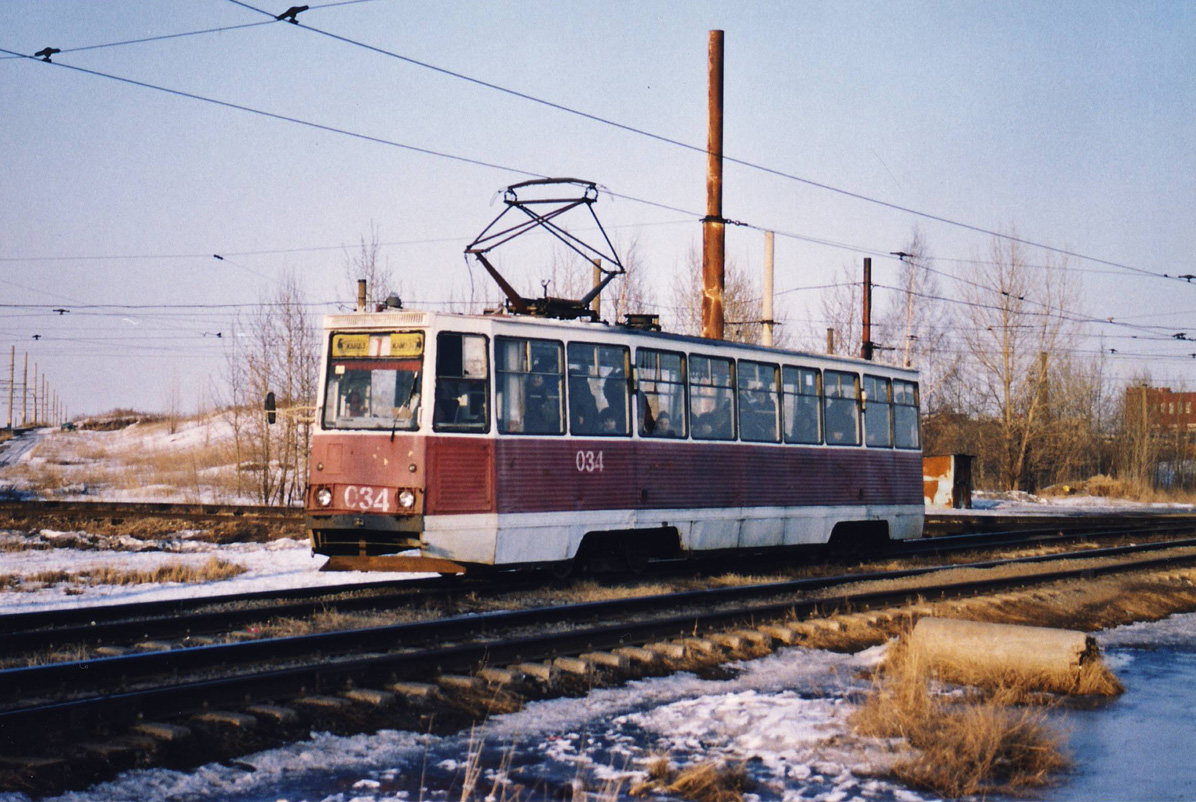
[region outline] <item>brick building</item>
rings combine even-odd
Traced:
[[[1125,412],[1128,423],[1139,424],[1144,418],[1151,428],[1196,430],[1196,392],[1174,392],[1169,388],[1159,388],[1146,386],[1126,387],[1126,399]]]

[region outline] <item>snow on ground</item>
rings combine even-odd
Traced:
[[[960,512],[1000,515],[1056,515],[1105,513],[1113,511],[1129,512],[1160,513],[1196,510],[1196,505],[1177,502],[1141,502],[1118,498],[1080,494],[1051,496],[1041,496],[1021,491],[973,491],[973,509]],[[950,509],[927,507],[927,512],[951,513]]]
[[[33,534],[0,530],[0,575],[23,577],[26,581],[17,590],[0,582],[0,614],[85,606],[216,596],[282,589],[389,581],[427,575],[377,572],[319,572],[326,558],[312,554],[308,542],[282,538],[268,543],[215,544],[189,538],[187,531],[173,537],[153,540],[97,537],[86,533],[46,530]],[[120,585],[95,585],[61,582],[42,587],[28,580],[40,574],[56,572],[76,573],[103,567],[127,571],[151,571],[160,566],[177,563],[200,566],[214,556],[246,568],[245,572],[231,579],[191,584],[176,583]]]
[[[129,772],[108,783],[61,798],[72,802],[159,801],[190,799],[244,800],[248,802],[368,802],[461,799],[461,784],[472,754],[482,769],[475,798],[500,798],[516,784],[535,789],[518,797],[524,800],[582,798],[573,791],[581,788],[600,799],[626,798],[631,783],[644,776],[650,761],[663,754],[679,767],[713,758],[743,763],[755,783],[748,802],[850,799],[916,801],[923,796],[879,778],[893,756],[892,743],[854,737],[846,722],[864,685],[858,672],[877,658],[875,650],[854,656],[787,648],[765,658],[732,666],[731,678],[715,680],[682,674],[593,691],[584,697],[538,702],[515,714],[495,717],[474,732],[441,737],[420,733],[390,731],[346,737],[314,732],[309,739],[233,761],[181,772],[158,769]],[[0,614],[37,609],[166,599],[396,578],[396,574],[322,573],[306,542],[280,540],[267,544],[211,544],[184,532],[150,541],[47,530],[32,534],[0,531],[0,573],[28,577],[52,571],[77,572],[101,566],[148,570],[168,561],[204,562],[214,555],[247,568],[241,577],[203,584],[103,587],[55,585],[32,590],[0,590]],[[88,460],[72,457],[70,449],[91,450],[98,462],[117,452],[209,448],[218,434],[198,423],[169,435],[160,427],[84,433],[70,442],[54,431],[55,451],[31,448],[16,456],[17,468],[62,467]],[[1025,494],[976,494],[977,508],[995,513],[1079,514],[1120,509],[1155,511],[1191,509],[1191,505],[1134,503],[1089,496],[1036,497]],[[1120,628],[1100,636],[1112,664],[1132,666],[1131,648],[1196,642],[1196,616],[1178,617],[1163,622]],[[9,466],[0,462],[0,488],[9,483]],[[127,490],[109,489],[104,499],[129,498]],[[22,796],[0,794],[0,802],[24,801]]]
[[[442,737],[391,731],[345,738],[317,732],[308,740],[241,758],[235,765],[211,764],[189,772],[156,769],[127,772],[111,782],[61,798],[75,802],[194,799],[374,802],[383,800],[458,799],[471,753],[481,770],[476,798],[501,798],[523,785],[519,800],[578,798],[575,789],[597,794],[596,798],[627,798],[631,784],[646,777],[649,762],[665,753],[678,768],[716,758],[743,764],[754,784],[748,799],[784,801],[861,799],[915,801],[924,797],[878,778],[893,755],[888,743],[852,736],[846,722],[853,708],[850,697],[864,687],[858,672],[876,659],[876,650],[856,656],[787,648],[765,658],[733,665],[731,679],[710,680],[683,673],[594,691],[582,698],[536,702],[517,713],[495,717],[474,732]]]
[[[26,432],[0,446],[0,497],[160,502],[254,503],[251,482],[238,473],[233,446],[233,424],[229,412],[175,421],[145,420],[111,431],[80,429],[70,432],[46,428]]]

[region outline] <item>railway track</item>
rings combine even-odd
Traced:
[[[210,636],[247,637],[237,628],[282,619],[301,619],[331,610],[341,613],[422,609],[427,617],[443,615],[456,599],[478,593],[510,594],[542,586],[544,578],[534,574],[473,579],[433,578],[268,591],[219,596],[26,612],[0,616],[0,654],[10,666],[24,653],[33,653],[37,662],[64,660],[54,654],[104,646],[108,654],[140,650],[173,650],[215,643]],[[1166,539],[1196,533],[1196,516],[1174,516],[1152,521],[1115,520],[1108,526],[1062,529],[1058,526],[1004,527],[978,534],[952,535],[895,544],[883,557],[899,559],[925,555],[947,558],[985,549],[1023,547],[1046,544],[1056,547],[1073,540],[1099,541],[1148,534],[1155,538]],[[709,566],[699,560],[658,566],[654,576],[689,575],[706,567],[719,573],[727,567],[724,561]],[[769,558],[769,568],[776,568],[775,560]],[[751,559],[743,564],[752,569]]]
[[[129,753],[131,762],[153,762],[167,752],[159,741],[203,741],[195,732],[226,729],[222,743],[244,743],[246,730],[293,736],[317,717],[352,707],[358,724],[394,726],[395,710],[419,713],[421,699],[449,693],[500,694],[499,685],[519,685],[524,695],[546,692],[566,674],[565,689],[588,686],[606,674],[624,676],[666,672],[693,658],[716,660],[799,640],[799,627],[761,626],[761,621],[809,619],[834,613],[899,606],[918,600],[961,596],[1075,578],[1196,563],[1196,538],[952,566],[952,575],[970,571],[971,577],[938,582],[931,579],[941,566],[842,575],[560,606],[453,616],[371,628],[67,662],[0,671],[0,754],[26,754],[17,775],[55,777],[65,763],[97,770],[122,765],[115,755]],[[915,587],[893,588],[887,584],[919,577],[927,580]],[[1014,575],[988,576],[989,568],[1019,566]]]
[[[118,523],[139,518],[172,519],[212,523],[228,521],[255,521],[302,526],[303,513],[301,509],[272,506],[172,503],[66,501],[55,500],[0,500],[0,517],[15,521],[35,521],[47,519],[64,519],[76,521],[104,520]]]

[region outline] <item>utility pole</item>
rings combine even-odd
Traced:
[[[775,343],[773,337],[774,315],[773,305],[774,299],[773,283],[774,278],[775,234],[771,231],[765,231],[765,247],[764,270],[762,285],[763,294],[762,315],[763,319],[762,344],[766,346],[771,346]]]
[[[593,286],[596,288],[600,286],[603,278],[603,273],[601,269],[601,259],[596,257],[592,259],[593,267]],[[601,293],[595,295],[591,302],[591,309],[594,314],[596,319],[601,319]]]
[[[870,257],[864,257],[862,333],[862,339],[860,357],[866,360],[873,360],[873,344],[871,335],[872,301],[872,266]]]
[[[907,294],[906,323],[907,324],[904,349],[903,366],[907,368],[911,367],[911,352],[913,336],[912,332],[913,310],[913,286],[916,276],[914,263],[909,262],[910,267],[907,276],[906,290]],[[904,264],[912,255],[902,251],[890,252]]]
[[[28,392],[28,352],[26,351],[24,355],[23,380],[22,385],[22,409],[21,418],[23,427],[27,423],[26,406],[26,399]]]
[[[10,363],[10,375],[9,388],[8,411],[8,429],[11,433],[13,429],[14,419],[13,415],[15,382],[15,345],[11,346]]]
[[[35,361],[34,365],[33,380],[32,407],[32,422],[36,427],[38,415],[38,365]]]
[[[724,298],[725,276],[724,262],[725,246],[725,221],[722,215],[723,86],[723,30],[710,30],[708,44],[708,111],[707,214],[703,221],[703,266],[702,337],[721,340],[724,336]]]
[[[43,423],[47,422],[48,414],[47,380],[47,379],[43,371],[42,378],[42,414],[41,419]]]

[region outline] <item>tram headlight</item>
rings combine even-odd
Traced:
[[[322,487],[316,491],[315,497],[317,504],[322,507],[327,507],[331,505],[333,498],[333,493],[328,487]]]
[[[416,498],[414,492],[409,489],[403,489],[398,494],[398,502],[400,507],[404,509],[409,509],[414,507]]]

